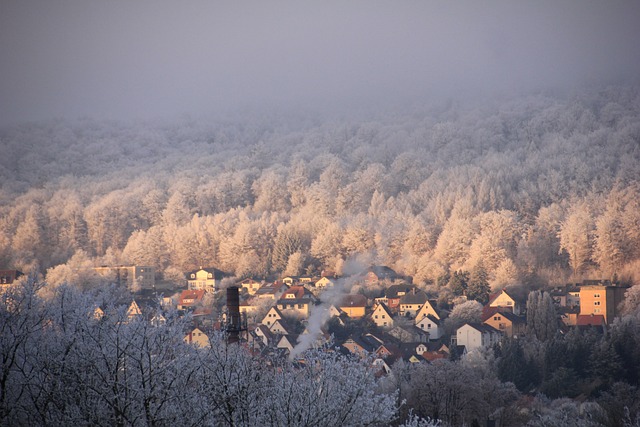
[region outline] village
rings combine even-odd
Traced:
[[[320,277],[288,276],[271,282],[249,278],[236,282],[225,273],[213,267],[200,268],[185,274],[186,288],[170,296],[158,296],[153,267],[98,267],[97,271],[138,290],[134,295],[127,314],[131,317],[150,315],[152,323],[163,322],[162,316],[149,308],[160,303],[164,311],[175,310],[192,318],[192,329],[185,331],[184,341],[199,347],[208,347],[210,334],[226,330],[228,309],[224,294],[228,287],[238,288],[240,321],[240,343],[255,354],[284,357],[298,357],[308,348],[326,346],[344,353],[369,357],[380,370],[389,373],[394,362],[399,359],[412,363],[429,363],[439,359],[460,359],[475,351],[490,348],[505,338],[519,339],[527,335],[527,299],[506,288],[490,294],[485,305],[460,297],[455,301],[457,307],[467,304],[469,313],[456,313],[455,307],[430,295],[387,266],[370,266],[359,273],[348,276],[338,276],[331,272],[324,272]],[[553,302],[555,321],[548,327],[563,334],[573,328],[605,329],[616,318],[628,287],[615,285],[608,281],[585,281],[581,284],[552,289],[548,293]],[[0,278],[5,287],[22,275],[18,270],[1,270]]]

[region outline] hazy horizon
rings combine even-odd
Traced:
[[[640,75],[640,25],[640,2],[626,1],[460,2],[334,2],[212,2],[138,1],[88,2],[76,0],[51,1],[1,1],[0,9],[0,125],[58,117],[141,118],[187,114],[199,115],[244,108],[287,110],[310,109],[326,110],[391,105],[437,98],[479,96],[542,89],[570,89],[575,86],[626,81]]]

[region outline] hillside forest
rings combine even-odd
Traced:
[[[122,122],[85,118],[28,123],[0,128],[0,266],[44,274],[50,285],[87,281],[95,265],[132,264],[153,266],[165,280],[179,280],[185,271],[211,265],[239,278],[320,273],[324,268],[347,275],[356,266],[387,265],[423,288],[447,294],[449,278],[457,272],[483,272],[494,290],[517,283],[531,289],[590,279],[605,279],[629,285],[640,280],[640,88],[617,85],[564,94],[542,92],[480,103],[438,102],[373,113],[361,111],[338,117],[300,112],[294,115],[241,111],[207,120],[184,116],[172,121]]]

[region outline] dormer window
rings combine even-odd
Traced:
[[[189,276],[193,279],[195,279],[195,274],[193,273]]]
[[[208,273],[208,278],[211,278],[209,279],[213,278],[213,277],[212,273]]]

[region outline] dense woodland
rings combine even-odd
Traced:
[[[435,286],[453,272],[483,270],[494,288],[517,283],[531,287],[590,279],[613,279],[631,284],[640,278],[640,90],[634,86],[600,88],[562,95],[542,93],[480,104],[454,102],[417,105],[391,112],[355,113],[349,117],[239,113],[208,121],[185,118],[172,122],[125,123],[80,119],[73,121],[58,120],[7,127],[0,130],[0,266],[47,273],[50,283],[68,282],[86,266],[130,263],[154,266],[170,280],[199,265],[214,266],[239,277],[320,272],[325,267],[341,273],[350,262],[387,265],[424,287]]]
[[[191,420],[194,425],[425,425],[472,425],[491,418],[503,425],[640,426],[640,286],[631,287],[619,318],[607,328],[575,329],[562,334],[548,293],[534,290],[584,279],[607,279],[633,285],[640,279],[640,88],[627,86],[602,88],[570,94],[536,94],[475,105],[455,102],[416,105],[391,112],[355,113],[348,117],[238,113],[206,122],[185,117],[173,122],[124,123],[83,119],[18,125],[0,129],[0,267],[31,272],[23,287],[4,294],[0,306],[0,425],[171,425]],[[223,336],[211,336],[212,348],[199,351],[181,341],[191,319],[164,312],[168,322],[158,325],[125,315],[130,295],[106,286],[94,287],[94,265],[130,264],[153,265],[166,281],[181,281],[185,272],[199,266],[214,266],[240,278],[318,273],[325,268],[347,275],[371,264],[387,265],[446,303],[462,293],[474,300],[454,306],[449,321],[480,310],[487,289],[473,296],[474,283],[488,283],[495,289],[516,285],[529,300],[526,339],[510,340],[468,357],[431,364],[394,363],[390,375],[376,378],[367,361],[340,358],[331,352],[306,352],[306,361],[268,360],[222,344]],[[104,306],[106,317],[94,318],[95,305]]]

